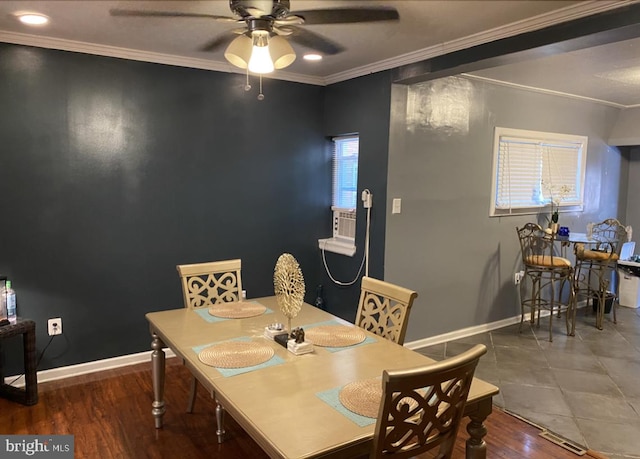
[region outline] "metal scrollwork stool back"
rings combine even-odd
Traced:
[[[527,307],[530,311],[530,324],[536,323],[536,313],[538,328],[540,324],[540,314],[543,309],[549,311],[549,341],[553,341],[553,322],[554,312],[560,316],[565,311],[567,334],[573,336],[575,332],[575,316],[574,271],[570,261],[555,254],[555,235],[547,233],[538,225],[534,223],[528,223],[524,227],[516,229],[520,244],[524,275],[520,283],[520,293],[521,311],[520,332],[523,324]]]
[[[617,219],[607,219],[600,223],[592,224],[591,229],[591,238],[594,242],[588,246],[583,244],[575,244],[574,251],[576,259],[575,272],[575,289],[577,297],[586,299],[587,305],[591,302],[597,302],[596,315],[596,327],[602,331],[606,302],[615,302],[615,294],[608,291],[611,284],[611,277],[615,271],[620,252],[627,235],[627,230]],[[616,322],[614,309],[614,323]]]

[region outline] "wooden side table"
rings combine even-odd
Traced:
[[[2,359],[0,355],[0,396],[25,405],[35,405],[38,401],[36,365],[37,367],[37,358],[35,324],[34,320],[18,318],[15,324],[11,324],[0,327],[0,340],[21,334],[23,337],[25,388],[18,388],[4,383],[4,375],[2,365]]]

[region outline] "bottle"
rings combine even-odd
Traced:
[[[6,304],[8,320],[12,323],[16,323],[17,316],[16,313],[16,296],[15,292],[11,287],[11,281],[7,280],[4,288],[2,292],[2,301]]]
[[[316,307],[322,310],[326,310],[326,306],[322,293],[323,287],[322,285],[318,285],[317,290],[317,296],[314,302],[315,307]]]
[[[2,293],[0,296],[0,326],[9,324],[7,310],[6,297],[4,294],[4,288],[3,286],[0,290]]]

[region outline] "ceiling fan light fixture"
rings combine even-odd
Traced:
[[[225,51],[224,56],[231,64],[242,69],[246,69],[250,60],[252,51],[252,39],[243,34],[235,38],[229,45]]]
[[[252,33],[252,47],[251,56],[249,60],[248,67],[251,72],[259,74],[264,74],[274,72],[274,65],[269,50],[269,33],[265,30],[254,30]]]
[[[296,55],[293,49],[287,40],[279,36],[275,35],[269,39],[269,52],[275,69],[282,69],[292,64],[296,60]]]

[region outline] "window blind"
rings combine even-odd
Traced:
[[[357,186],[358,168],[359,140],[358,136],[349,136],[347,137],[338,137],[333,139],[334,143],[333,160],[333,180],[332,203],[334,207],[345,209],[352,209],[357,207]]]
[[[563,138],[553,138],[553,133],[535,133],[537,136],[502,134],[496,133],[495,174],[494,209],[506,210],[544,207],[552,201],[560,202],[560,206],[582,206],[584,172],[584,164],[586,153],[586,137],[561,135]],[[530,131],[516,131],[525,133]]]

